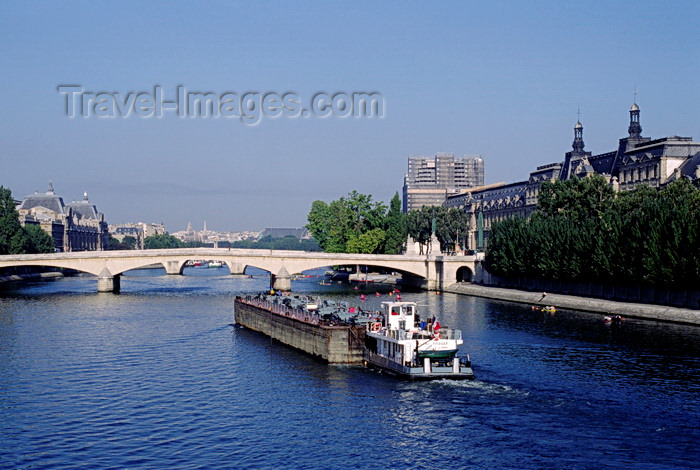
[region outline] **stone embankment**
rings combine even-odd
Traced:
[[[39,280],[54,279],[64,277],[63,273],[57,272],[45,272],[43,273],[12,274],[8,275],[0,276],[0,284],[10,283],[24,281],[35,280]]]
[[[609,300],[568,295],[547,293],[544,297],[542,292],[533,292],[465,283],[459,283],[448,286],[444,291],[448,292],[540,306],[550,305],[554,307],[599,313],[609,315],[620,315],[626,318],[638,318],[657,321],[691,324],[700,326],[700,310],[696,310],[658,305],[613,301]]]

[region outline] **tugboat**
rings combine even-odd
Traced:
[[[382,309],[368,326],[365,335],[365,344],[364,365],[387,373],[411,380],[458,379],[475,379],[469,356],[465,360],[458,357],[459,346],[463,343],[461,331],[441,326],[436,322],[419,320],[416,302],[382,302]]]

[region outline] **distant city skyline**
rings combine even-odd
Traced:
[[[694,18],[700,17],[700,2],[612,1],[532,3],[404,2],[317,4],[286,3],[258,4],[219,2],[196,7],[177,1],[135,6],[85,3],[69,8],[59,2],[0,5],[0,29],[4,39],[0,139],[3,143],[0,184],[11,189],[16,200],[46,188],[50,179],[65,201],[80,200],[85,190],[110,224],[162,221],[170,232],[204,225],[216,231],[261,230],[267,227],[302,227],[314,199],[334,200],[355,189],[387,203],[397,191],[400,195],[409,157],[432,156],[440,152],[483,156],[486,183],[520,181],[538,166],[557,161],[571,148],[571,128],[579,118],[586,130],[586,149],[598,154],[627,134],[627,113],[634,100],[642,107],[645,133],[655,136],[700,136],[700,90],[698,85],[700,38]],[[194,92],[216,94],[219,106],[235,94],[231,112],[240,114],[247,94],[257,94],[254,105],[270,111],[257,124],[224,117],[181,118],[172,110],[154,118],[147,96],[137,102],[138,92],[154,93],[161,86],[166,100],[173,100],[180,85]],[[98,117],[66,116],[66,97],[57,87],[72,86],[114,98],[110,106],[134,105],[129,117]],[[332,99],[339,94],[374,93],[382,96],[382,117],[345,117],[341,102],[329,103],[333,115],[303,114],[294,97],[307,109],[320,93]],[[263,94],[276,94],[263,104]]]

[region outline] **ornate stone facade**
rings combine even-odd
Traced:
[[[46,193],[37,193],[25,197],[18,207],[20,221],[23,226],[29,224],[39,225],[46,232],[53,237],[56,251],[98,251],[107,249],[109,241],[108,225],[104,220],[104,214],[97,212],[96,206],[89,202],[87,193],[84,193],[83,200],[64,205],[63,199],[55,194],[52,183],[50,183]]]
[[[639,118],[640,110],[635,102],[630,109],[630,121],[627,137],[620,139],[617,150],[597,155],[584,151],[583,126],[579,121],[575,124],[572,151],[566,153],[564,161],[541,166],[531,173],[528,180],[510,184],[499,183],[468,190],[460,194],[447,197],[444,205],[448,207],[459,207],[471,214],[470,234],[467,240],[467,249],[480,249],[478,231],[481,224],[484,240],[488,240],[488,233],[493,223],[515,215],[527,217],[536,209],[539,190],[543,181],[567,180],[576,177],[581,178],[597,174],[604,176],[615,190],[630,191],[644,184],[658,188],[680,178],[688,178],[697,182],[700,178],[700,142],[693,141],[691,137],[674,136],[653,140],[643,136]]]

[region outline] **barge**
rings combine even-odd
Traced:
[[[460,379],[475,379],[469,357],[463,358],[458,357],[459,347],[463,342],[460,330],[442,327],[435,320],[420,321],[415,302],[382,302],[382,311],[366,312],[344,304],[332,303],[326,300],[320,302],[305,296],[279,296],[261,294],[248,297],[235,297],[235,323],[268,336],[285,344],[314,356],[330,364],[361,365],[409,380]]]
[[[236,297],[234,304],[235,323],[266,335],[287,345],[300,350],[331,364],[341,364],[360,365],[364,358],[364,337],[366,329],[361,312],[356,312],[351,308],[338,304],[332,304],[326,301],[318,302],[304,296],[277,296],[260,294],[256,296],[244,297]]]

